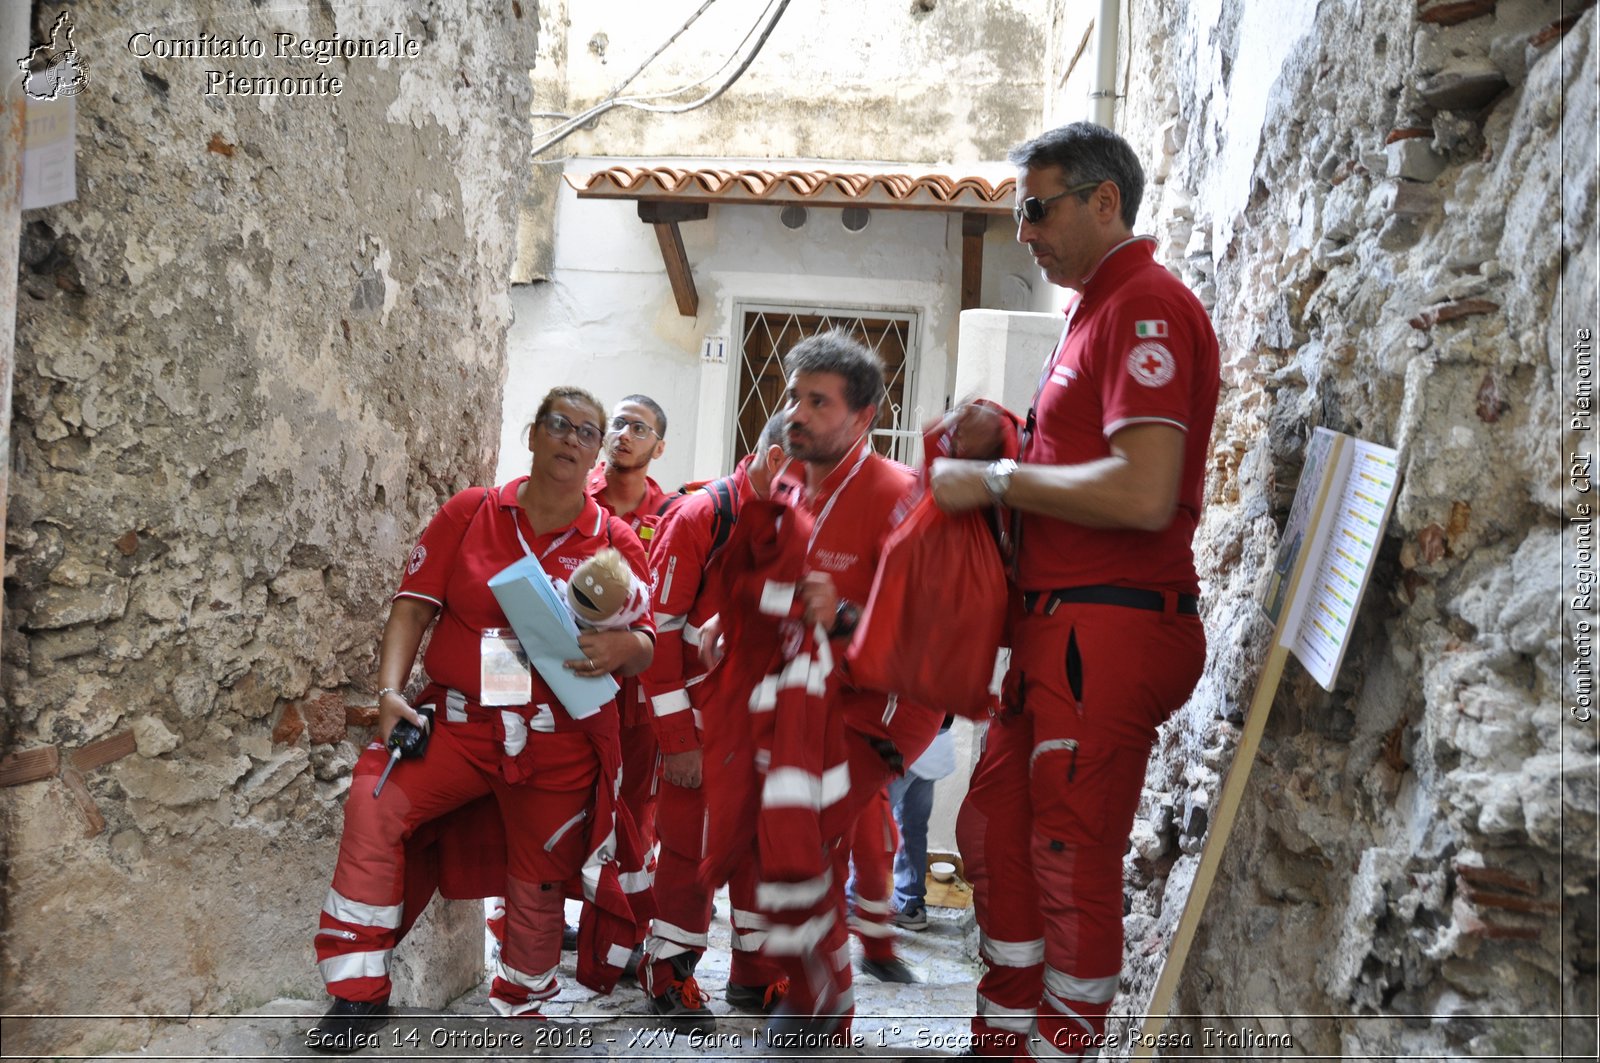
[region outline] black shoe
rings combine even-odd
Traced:
[[[863,958],[857,967],[862,973],[881,982],[908,984],[919,984],[921,980],[910,967],[897,957],[892,957],[884,962]]]
[[[333,1005],[316,1026],[305,1034],[307,1048],[324,1053],[349,1054],[364,1048],[381,1046],[382,1038],[376,1033],[389,1023],[389,1011],[387,1002],[358,1002],[335,997]]]
[[[577,927],[569,925],[563,926],[561,950],[565,952],[576,952],[578,948],[579,932]]]
[[[694,976],[690,974],[681,979],[674,979],[662,994],[648,999],[655,1014],[667,1020],[670,1025],[682,1030],[708,1032],[716,1028],[715,1017],[706,1006],[708,998],[700,988]]]
[[[783,1001],[789,991],[789,979],[784,978],[768,985],[748,985],[728,982],[725,991],[724,999],[731,1007],[744,1012],[756,1014],[771,1014]]]

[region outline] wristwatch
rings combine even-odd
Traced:
[[[1002,503],[1010,485],[1012,477],[1018,467],[1018,463],[1011,459],[1000,459],[989,464],[983,475],[984,485],[996,503]]]

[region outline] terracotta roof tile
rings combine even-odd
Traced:
[[[616,166],[576,180],[569,174],[565,178],[581,198],[602,198],[696,202],[863,206],[891,209],[937,210],[1000,214],[1009,213],[1015,185],[1013,177],[993,183],[979,176],[956,178],[941,174],[930,175],[842,173],[822,170],[690,169],[669,166],[647,167]]]

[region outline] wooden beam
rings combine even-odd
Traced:
[[[684,221],[702,220],[708,217],[709,207],[706,203],[663,202],[640,200],[636,208],[641,221],[651,224],[655,231],[674,296],[681,316],[696,317],[698,312],[698,296],[678,224]]]
[[[698,296],[677,222],[653,224],[679,312],[682,316],[695,317],[698,312]]]
[[[977,308],[981,301],[983,241],[988,225],[988,215],[975,213],[964,213],[962,217],[962,273],[960,310]]]
[[[1281,630],[1274,630],[1271,648],[1246,717],[1245,726],[1210,821],[1202,854],[1168,953],[1146,1009],[1145,1020],[1131,1060],[1150,1059],[1158,1043],[1155,1035],[1163,1028],[1194,936],[1204,912],[1256,756],[1290,651],[1281,642]]]
[[[652,201],[640,200],[637,206],[638,216],[641,221],[653,224],[676,223],[687,221],[705,220],[709,213],[709,204],[702,202]]]

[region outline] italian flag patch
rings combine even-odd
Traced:
[[[1164,320],[1146,320],[1135,322],[1135,331],[1137,336],[1141,338],[1162,338],[1168,336],[1168,323]]]

